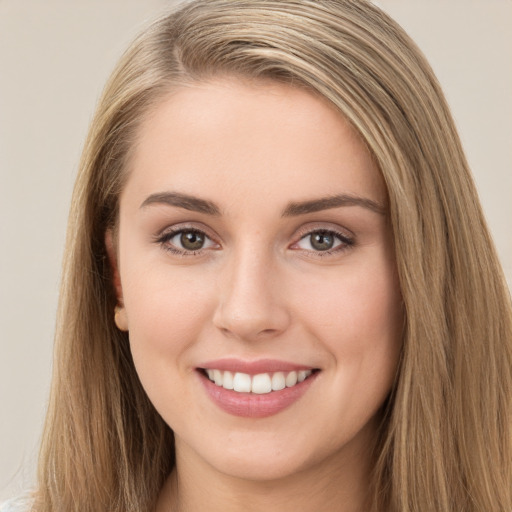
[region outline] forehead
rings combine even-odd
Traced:
[[[356,131],[331,104],[324,99],[305,90],[274,82],[250,83],[234,79],[220,79],[215,81],[180,87],[166,95],[148,114],[140,125],[137,140],[128,169],[129,175],[126,189],[137,191],[140,196],[170,189],[185,192],[194,192],[208,196],[212,194],[252,193],[257,189],[269,199],[299,200],[313,196],[325,196],[342,192],[366,196],[383,204],[386,200],[386,190],[382,178],[366,146]]]

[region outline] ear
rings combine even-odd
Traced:
[[[114,235],[112,230],[108,229],[105,234],[105,245],[112,273],[113,284],[116,294],[117,304],[115,308],[114,317],[117,327],[122,331],[128,331],[128,324],[124,302],[117,255],[117,249],[114,242]]]

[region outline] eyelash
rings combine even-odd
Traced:
[[[290,246],[293,250],[302,250],[293,248],[302,241],[316,234],[321,234],[331,236],[341,243],[328,250],[303,250],[317,257],[324,257],[343,252],[348,250],[355,245],[355,240],[343,233],[334,229],[319,228],[307,229],[299,235],[299,239]],[[155,242],[160,245],[163,249],[177,256],[184,257],[199,255],[207,248],[203,247],[197,250],[193,250],[181,249],[170,243],[173,238],[180,234],[187,233],[196,234],[204,236],[206,240],[218,245],[206,232],[200,229],[189,227],[179,227],[160,234],[155,237]]]
[[[197,250],[193,250],[181,249],[170,243],[173,238],[180,234],[187,233],[202,235],[207,240],[209,240],[215,243],[209,235],[204,231],[200,229],[191,227],[189,228],[185,226],[176,228],[157,235],[155,242],[161,246],[165,250],[177,256],[183,257],[199,255],[206,248],[202,247]]]
[[[299,239],[291,247],[295,246],[302,241],[316,234],[331,236],[340,243],[330,249],[322,251],[320,250],[304,250],[309,253],[310,257],[321,258],[344,252],[355,246],[355,239],[340,231],[330,228],[309,228],[304,230],[304,232],[299,234]]]

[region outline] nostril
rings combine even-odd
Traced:
[[[227,337],[236,338],[242,340],[248,340],[246,341],[261,339],[279,335],[280,329],[274,329],[270,328],[259,330],[255,329],[251,330],[247,329],[237,328],[230,329],[225,327],[219,327],[219,330]]]
[[[265,329],[259,332],[260,335],[272,335],[278,332],[278,330],[276,329]]]

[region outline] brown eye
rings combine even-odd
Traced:
[[[335,238],[332,233],[319,231],[321,232],[316,232],[309,235],[311,247],[315,250],[320,251],[326,251],[333,248],[335,242]]]
[[[205,238],[204,234],[196,231],[183,231],[180,235],[180,243],[183,248],[188,251],[196,251],[202,249],[205,243]]]
[[[165,233],[157,238],[156,242],[162,246],[162,248],[174,254],[178,254],[186,256],[191,256],[199,254],[204,250],[221,248],[220,246],[211,239],[207,234],[200,230],[196,229],[178,229]]]

